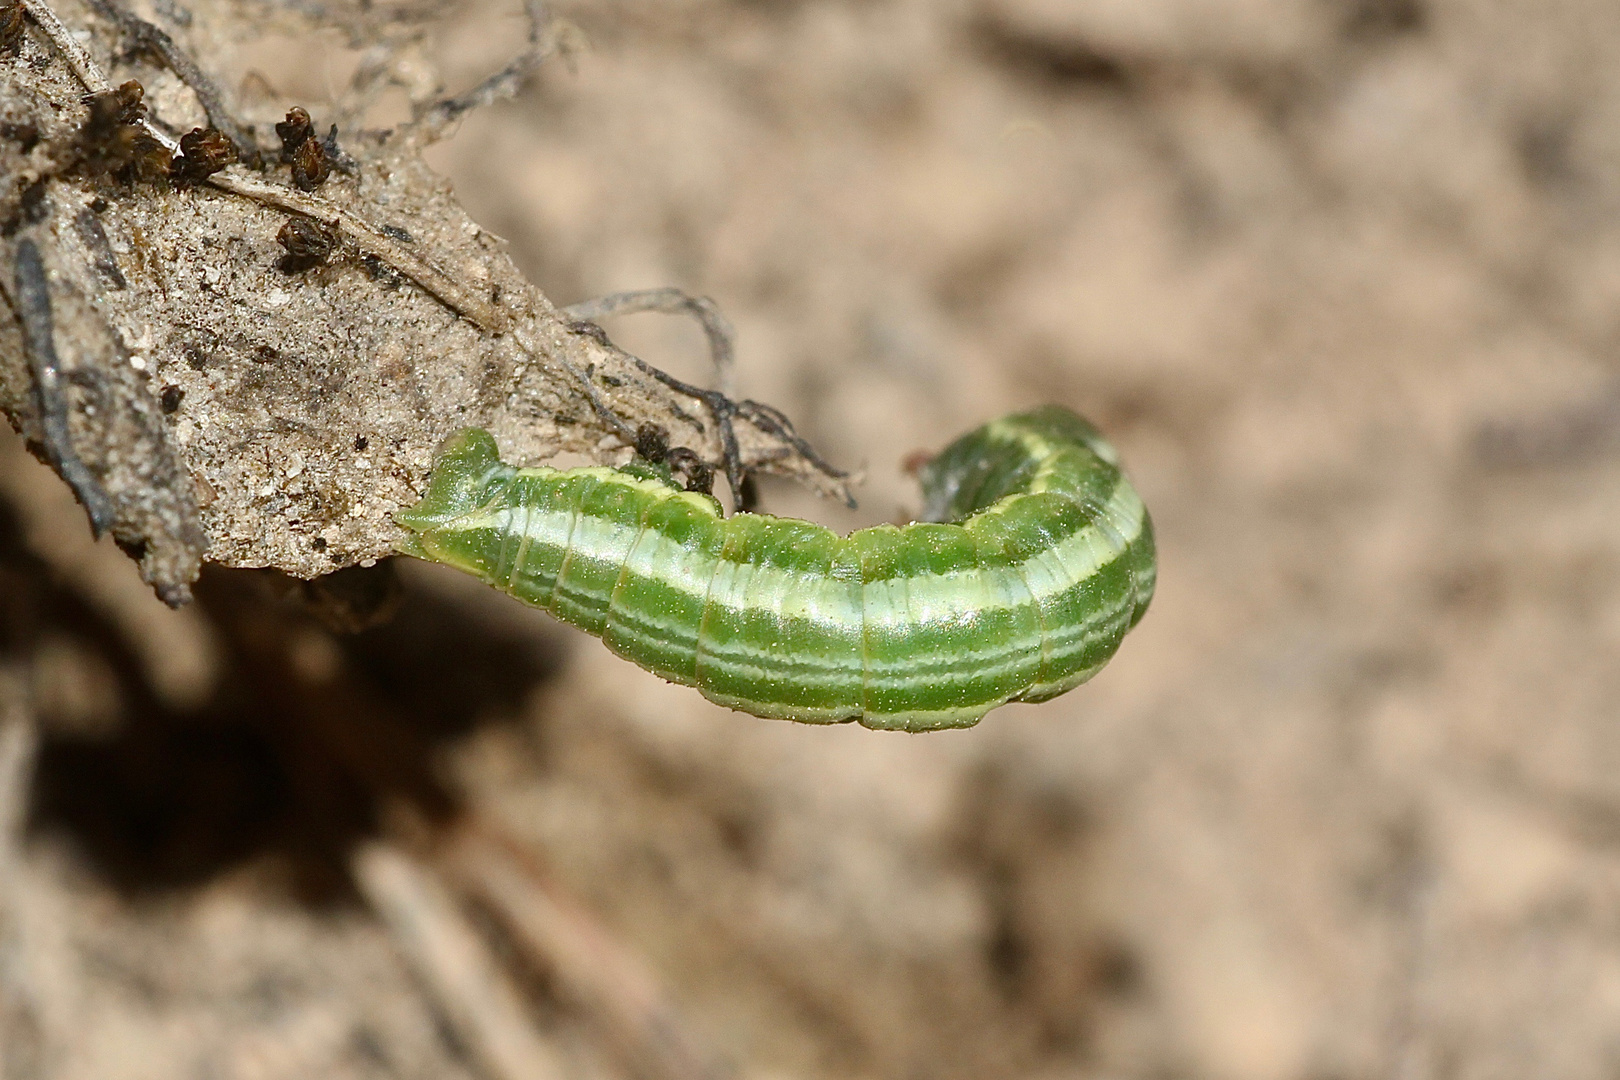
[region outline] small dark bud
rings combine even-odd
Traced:
[[[327,261],[340,243],[341,236],[336,227],[304,217],[290,217],[278,232],[277,241],[287,253],[279,264],[284,273],[295,273],[310,269]]]
[[[119,171],[120,176],[128,181],[143,181],[161,183],[169,178],[173,163],[169,150],[159,140],[132,125],[121,129],[121,133],[134,133],[127,136],[128,147],[128,165]]]
[[[314,138],[308,138],[292,152],[291,171],[294,184],[302,191],[312,191],[321,185],[330,174],[330,163],[322,143]]]
[[[145,118],[144,87],[136,80],[129,80],[114,89],[88,95],[83,99],[90,109],[90,119],[86,122],[85,132],[108,133],[114,126],[137,123]]]
[[[210,176],[238,160],[237,151],[230,139],[216,128],[194,129],[180,138],[181,156],[172,160],[170,167],[170,178],[175,185],[182,188],[203,182]]]
[[[77,133],[78,167],[88,175],[111,175],[126,183],[140,180],[162,182],[169,176],[169,154],[167,148],[139,125],[145,114],[143,87],[137,81],[129,80],[116,89],[85,96],[89,114]]]
[[[684,478],[685,488],[688,491],[712,494],[715,475],[714,467],[697,455],[697,453],[686,447],[679,447],[669,450],[668,459],[672,472]]]
[[[295,152],[307,141],[314,137],[313,123],[309,113],[301,107],[293,107],[286,115],[285,121],[276,123],[275,130],[282,143],[282,161],[291,164]]]
[[[644,423],[638,427],[635,440],[635,451],[642,459],[656,464],[664,462],[669,456],[670,450],[667,433],[655,424]]]

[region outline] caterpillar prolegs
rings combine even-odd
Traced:
[[[713,497],[687,491],[644,468],[519,469],[500,462],[494,438],[474,428],[452,437],[439,454],[425,499],[394,517],[414,534],[401,551],[459,568],[604,640],[614,652],[670,681],[692,686],[717,703],[759,716],[820,724],[854,720],[872,728],[918,731],[970,726],[1003,702],[1047,700],[1086,681],[1108,661],[1149,604],[1157,575],[1153,532],[1147,510],[1119,469],[1115,451],[1090,424],[1065,409],[1051,406],[997,420],[958,439],[920,471],[928,521],[860,529],[845,538],[808,521],[741,512],[726,518]]]

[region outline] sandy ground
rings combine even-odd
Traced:
[[[868,473],[857,512],[771,486],[767,506],[845,527],[904,517],[916,504],[899,462],[1007,409],[1056,400],[1092,416],[1117,442],[1158,526],[1163,564],[1155,607],[1093,684],[1041,707],[1009,706],[972,731],[909,737],[771,723],[725,712],[614,659],[602,646],[431,571],[408,573],[406,610],[392,626],[340,640],[282,614],[249,574],[205,577],[194,609],[161,611],[114,550],[91,548],[64,490],[4,438],[0,684],[24,663],[47,688],[26,842],[0,858],[0,1076],[21,1077],[476,1076],[385,932],[345,881],[345,851],[386,816],[311,737],[335,679],[372,704],[369,738],[406,747],[393,794],[498,822],[657,973],[694,1031],[747,1077],[1207,1078],[1221,1080],[1608,1078],[1620,1067],[1620,337],[1620,10],[1601,0],[629,0],[557,4],[587,44],[512,103],[472,117],[431,159],[554,301],[671,283],[715,298],[739,328],[741,391],[783,407],[829,458]],[[461,86],[510,55],[522,26],[503,6],[450,18],[434,48]],[[609,325],[623,345],[692,378],[704,374],[697,329],[649,314]],[[575,1077],[631,1075],[538,980],[536,1013]],[[302,69],[273,41],[252,53],[276,90],[312,103],[353,58],[333,42]],[[287,670],[254,667],[255,619],[289,634]]]

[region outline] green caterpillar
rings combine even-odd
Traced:
[[[997,420],[959,439],[921,470],[928,522],[862,529],[845,538],[811,522],[747,513],[724,517],[717,501],[645,468],[518,469],[500,462],[494,438],[477,428],[460,432],[440,452],[425,499],[394,518],[415,534],[399,548],[407,554],[457,567],[604,640],[614,652],[670,681],[695,686],[711,701],[759,716],[815,723],[857,720],[867,727],[918,731],[970,726],[1005,701],[1046,701],[1084,682],[1104,665],[1149,605],[1157,576],[1153,530],[1146,509],[1118,467],[1115,451],[1090,424],[1062,408],[1051,406]]]

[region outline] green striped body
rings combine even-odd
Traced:
[[[959,439],[922,470],[929,522],[862,529],[845,538],[811,522],[745,513],[725,517],[714,498],[681,490],[647,469],[519,469],[500,463],[494,439],[481,429],[464,431],[445,444],[423,501],[394,517],[414,534],[401,551],[457,567],[604,640],[615,653],[671,681],[696,687],[712,701],[759,716],[817,723],[857,720],[868,727],[917,731],[968,726],[1005,701],[1044,701],[1087,680],[1103,666],[1142,615],[1153,593],[1156,564],[1151,520],[1108,445],[1090,425],[1062,408],[1048,407],[993,422]]]

